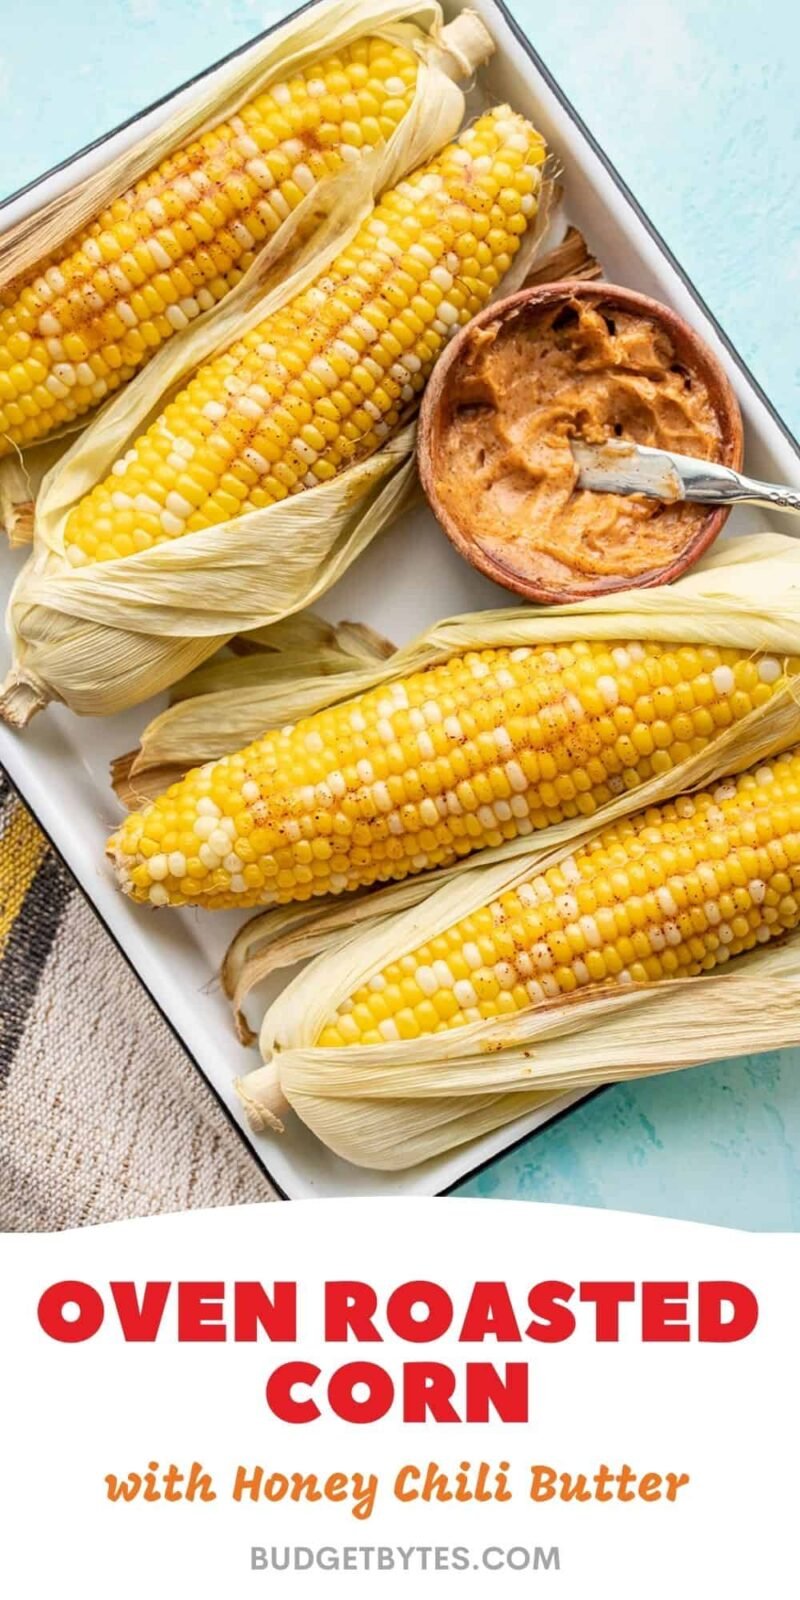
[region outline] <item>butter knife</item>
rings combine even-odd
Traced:
[[[800,493],[788,487],[756,481],[720,464],[637,444],[621,439],[612,439],[600,445],[589,444],[579,438],[570,441],[573,457],[579,469],[578,488],[621,495],[641,494],[668,502],[684,500],[706,504],[732,505],[740,502],[800,513]]]

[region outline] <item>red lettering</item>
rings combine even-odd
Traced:
[[[687,1318],[688,1283],[670,1283],[644,1282],[642,1286],[642,1338],[644,1342],[688,1342],[691,1336]]]
[[[525,1331],[527,1337],[546,1343],[563,1342],[574,1333],[576,1324],[574,1313],[565,1305],[574,1295],[574,1286],[555,1280],[548,1280],[535,1285],[528,1296],[528,1306],[534,1318]]]
[[[294,1387],[300,1383],[312,1387],[320,1375],[319,1367],[303,1361],[284,1363],[270,1375],[266,1387],[266,1402],[273,1414],[282,1421],[294,1423],[305,1423],[318,1419],[321,1413],[313,1399],[297,1400],[293,1393]]]
[[[135,1283],[129,1282],[111,1282],[110,1287],[124,1337],[127,1342],[154,1342],[159,1332],[171,1285],[167,1282],[146,1282],[141,1302],[138,1301]]]
[[[372,1321],[378,1305],[376,1293],[369,1285],[356,1281],[328,1282],[325,1287],[325,1338],[327,1342],[347,1342],[350,1336],[359,1342],[380,1342],[383,1338]]]
[[[67,1343],[82,1342],[94,1336],[102,1325],[104,1317],[104,1306],[101,1296],[92,1286],[77,1280],[65,1280],[49,1287],[40,1298],[37,1310],[38,1320],[44,1332],[52,1339]],[[73,1320],[64,1316],[65,1308],[71,1304],[78,1307],[78,1315]]]
[[[492,1336],[501,1342],[520,1342],[521,1336],[507,1286],[501,1282],[478,1282],[474,1286],[459,1337],[460,1342],[481,1342]]]
[[[259,1328],[263,1329],[268,1339],[274,1342],[291,1342],[297,1338],[297,1303],[296,1284],[291,1282],[275,1283],[271,1298],[259,1282],[242,1282],[235,1285],[234,1338],[240,1342],[254,1342],[258,1339]]]
[[[453,1315],[452,1301],[444,1289],[434,1283],[422,1280],[409,1282],[400,1286],[391,1294],[387,1303],[387,1319],[392,1331],[406,1342],[429,1342],[443,1337],[450,1327]],[[423,1319],[417,1319],[412,1316],[413,1306],[422,1304],[428,1312]]]
[[[736,1342],[749,1336],[755,1328],[758,1320],[759,1310],[757,1298],[749,1287],[736,1281],[709,1281],[700,1283],[698,1293],[698,1337],[701,1342]],[[723,1321],[722,1310],[724,1304],[731,1308],[731,1315]]]
[[[403,1421],[413,1423],[424,1423],[430,1417],[432,1421],[443,1423],[453,1423],[461,1420],[451,1401],[456,1385],[455,1373],[443,1363],[407,1363],[404,1368],[404,1398]]]
[[[222,1321],[224,1286],[222,1282],[183,1282],[178,1285],[178,1341],[183,1342],[223,1342],[227,1336],[225,1327]]]
[[[383,1368],[368,1362],[353,1362],[343,1366],[334,1373],[328,1386],[328,1398],[335,1415],[348,1422],[362,1424],[371,1423],[382,1419],[391,1408],[394,1397],[394,1387],[391,1377]],[[364,1398],[356,1398],[353,1392],[358,1385],[365,1385],[368,1392]]]
[[[528,1422],[528,1402],[529,1374],[527,1363],[506,1363],[504,1376],[490,1363],[468,1363],[466,1369],[466,1409],[465,1422],[488,1423],[490,1406],[501,1421],[509,1423]]]
[[[595,1328],[595,1337],[598,1342],[619,1342],[619,1308],[621,1303],[635,1301],[635,1285],[631,1282],[587,1282],[580,1285],[580,1301],[594,1303],[596,1307]]]

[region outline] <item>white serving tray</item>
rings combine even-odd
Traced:
[[[568,1096],[438,1160],[405,1173],[385,1174],[363,1171],[333,1156],[293,1117],[284,1138],[249,1133],[231,1084],[248,1067],[248,1056],[234,1040],[229,1009],[213,976],[240,915],[189,912],[150,915],[121,897],[104,865],[104,842],[119,812],[107,778],[110,758],[135,745],[154,708],[152,704],[108,720],[77,719],[61,708],[49,708],[20,736],[0,725],[0,761],[144,986],[247,1141],[275,1187],[289,1199],[370,1193],[439,1194],[573,1104],[579,1095]],[[581,229],[610,279],[656,296],[685,316],[715,349],[737,390],[745,421],[747,470],[760,478],[788,482],[798,480],[800,449],[503,5],[494,0],[470,0],[489,25],[498,49],[481,82],[488,99],[508,102],[535,120],[564,166],[568,217]],[[418,511],[386,532],[318,607],[331,619],[365,620],[399,644],[441,617],[512,600],[459,559],[428,512]],[[134,141],[174,104],[175,96],[142,114],[12,198],[0,211],[0,232]],[[25,554],[10,552],[0,537],[0,594],[6,595]],[[761,513],[735,513],[724,537],[767,525]],[[0,669],[5,673],[8,651],[4,640],[0,645]],[[461,8],[444,2],[448,15]],[[191,84],[176,92],[191,95]]]

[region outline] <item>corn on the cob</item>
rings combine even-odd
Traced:
[[[261,248],[317,182],[389,137],[411,106],[420,62],[413,50],[380,38],[365,38],[259,94],[234,115],[165,159],[44,265],[0,291],[0,456],[32,443],[73,422],[130,379],[162,342],[219,301],[239,280]]]
[[[739,777],[722,782],[710,793],[684,797],[611,826],[557,866],[537,875],[386,968],[343,1003],[317,1042],[323,1048],[413,1039],[487,1019],[507,1017],[593,986],[643,984],[707,973],[734,957],[800,926],[800,750],[796,750]]]
[[[196,769],[144,810],[127,818],[108,846],[123,889],[139,902],[226,908],[290,902],[400,879],[571,817],[591,818],[600,806],[705,748],[716,735],[770,700],[784,673],[797,671],[800,663],[733,649],[611,642],[471,652],[366,693],[263,738],[240,753]]]
[[[502,107],[486,115],[430,164],[386,194],[348,247],[316,282],[205,367],[69,517],[65,529],[66,555],[75,565],[127,555],[275,502],[328,479],[379,446],[415,402],[447,337],[484,305],[510,265],[535,209],[544,152],[541,138],[523,118]]]

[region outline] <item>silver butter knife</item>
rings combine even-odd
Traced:
[[[570,441],[573,457],[579,469],[578,488],[621,495],[641,494],[668,502],[684,500],[707,504],[731,505],[742,502],[800,513],[800,493],[788,487],[761,482],[747,477],[723,465],[617,439],[596,446],[576,438]]]

